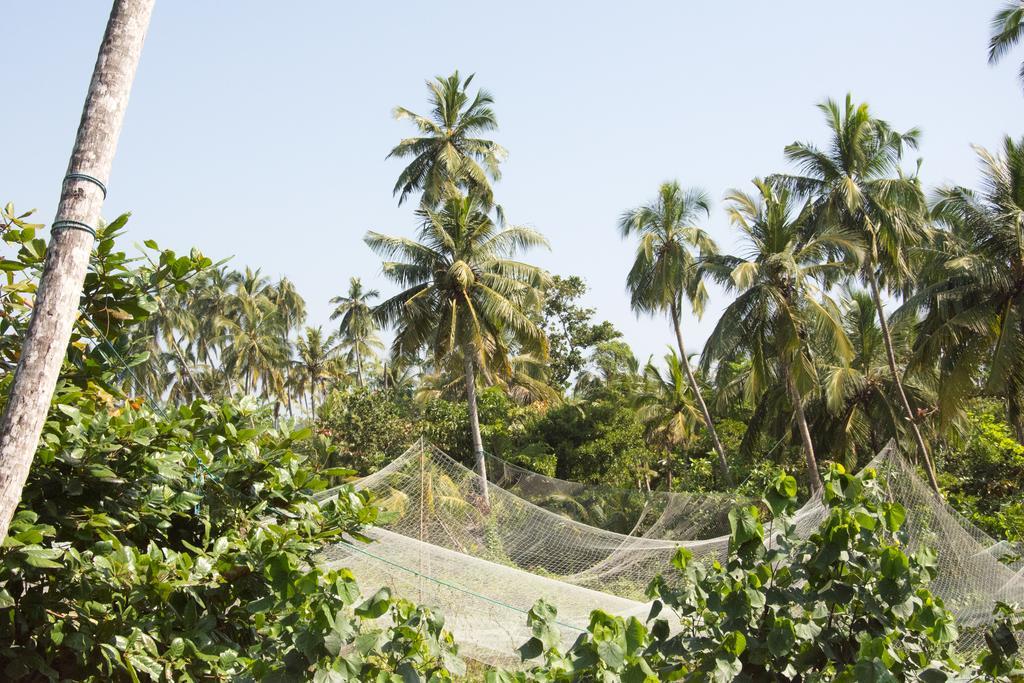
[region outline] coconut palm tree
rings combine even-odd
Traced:
[[[411,162],[401,173],[393,189],[401,204],[413,191],[422,191],[422,206],[433,209],[456,187],[469,194],[478,196],[486,205],[494,200],[489,180],[500,179],[499,165],[508,154],[504,148],[492,141],[477,136],[497,129],[497,121],[492,107],[493,97],[482,88],[472,97],[468,91],[474,75],[462,80],[456,70],[452,75],[427,82],[431,111],[428,116],[419,115],[403,107],[394,109],[395,119],[410,119],[419,131],[419,136],[404,139],[390,151],[388,157],[411,158]]]
[[[422,207],[416,213],[421,222],[416,240],[368,232],[364,241],[384,259],[383,274],[406,289],[376,306],[375,313],[382,324],[395,326],[392,355],[404,357],[428,348],[435,366],[441,366],[454,355],[461,353],[472,440],[481,481],[484,503],[488,505],[485,466],[476,401],[476,372],[508,372],[510,347],[513,343],[523,352],[546,353],[546,340],[535,321],[549,277],[541,268],[513,259],[519,251],[548,244],[541,234],[523,227],[500,227],[490,215],[490,206],[475,195],[451,195],[438,210]]]
[[[306,305],[305,301],[293,283],[287,278],[282,277],[275,285],[268,288],[266,295],[275,306],[282,321],[282,325],[286,333],[290,333],[293,329],[297,330],[306,318]]]
[[[824,377],[825,397],[815,419],[811,420],[815,431],[838,452],[846,452],[846,463],[852,470],[862,463],[860,456],[875,455],[889,439],[898,436],[904,420],[894,376],[889,365],[878,319],[875,300],[870,293],[862,289],[847,288],[840,303],[843,326],[850,341],[853,354],[848,360],[829,357],[827,349],[823,349],[820,362]],[[909,363],[915,339],[914,329],[918,320],[909,315],[894,315],[891,330],[898,360],[904,365]],[[931,404],[938,402],[934,373],[916,372],[903,383],[904,388],[916,405]],[[949,421],[955,421],[963,411],[953,406],[943,414]]]
[[[321,327],[306,327],[303,333],[296,342],[296,359],[294,363],[296,370],[305,379],[304,384],[309,393],[309,402],[312,419],[316,420],[316,397],[318,389],[324,387],[329,378],[332,361],[338,351],[334,335],[325,335]]]
[[[707,272],[737,296],[721,316],[705,346],[701,363],[706,372],[714,361],[731,364],[749,358],[750,368],[744,375],[746,396],[753,404],[776,380],[784,385],[792,414],[801,438],[810,486],[815,490],[822,488],[818,464],[805,410],[806,395],[818,390],[819,380],[812,343],[829,344],[834,357],[850,359],[850,343],[842,327],[838,307],[827,294],[828,287],[846,272],[844,262],[830,258],[838,252],[854,258],[859,256],[857,238],[836,225],[812,231],[809,206],[796,207],[792,192],[755,178],[756,194],[734,190],[726,195],[731,222],[742,231],[747,252],[744,256],[711,256],[705,265]]]
[[[883,289],[893,293],[908,293],[915,278],[911,256],[932,237],[927,218],[927,204],[917,175],[904,175],[901,165],[904,150],[917,148],[919,131],[896,132],[888,123],[872,116],[866,104],[856,105],[848,94],[843,106],[829,99],[818,106],[824,114],[831,136],[828,147],[821,149],[810,143],[794,143],[786,147],[786,157],[799,168],[797,174],[775,176],[775,181],[811,199],[816,223],[822,226],[838,226],[848,233],[854,233],[863,244],[863,255],[858,274],[874,298],[887,357],[898,391],[907,426],[911,433],[933,489],[939,490],[930,454],[918,424],[918,418],[903,389],[903,372],[899,369],[882,297]]]
[[[956,186],[940,188],[934,211],[936,218],[950,229],[940,241],[928,275],[929,283],[906,304],[924,311],[916,350],[928,362],[939,361],[942,365],[942,395],[955,405],[966,395],[977,390],[1002,397],[1019,442],[1024,443],[1024,267],[1024,138],[1015,142],[1007,136],[999,153],[976,147],[981,163],[983,181],[979,192]]]
[[[667,490],[671,491],[673,475],[671,464],[674,452],[692,443],[702,421],[702,415],[693,396],[692,386],[683,367],[686,363],[673,350],[664,357],[666,367],[664,372],[649,362],[644,371],[645,382],[643,387],[635,398],[638,416],[644,425],[647,438],[665,452],[665,469]]]
[[[710,200],[703,191],[696,189],[683,189],[677,181],[662,183],[656,201],[625,212],[620,219],[619,226],[623,237],[638,235],[639,243],[633,265],[627,277],[627,289],[630,293],[632,308],[638,313],[668,313],[675,335],[680,358],[687,359],[681,324],[684,299],[688,301],[694,314],[700,318],[708,295],[703,280],[703,274],[693,250],[697,250],[702,258],[714,254],[717,250],[712,238],[694,223],[702,214],[706,219],[710,210]],[[709,411],[689,364],[685,359],[682,365],[718,457],[720,470],[727,485],[732,483],[728,462]]]
[[[498,373],[490,373],[481,379],[491,386],[498,386],[517,404],[527,406],[541,406],[555,404],[561,400],[561,394],[548,383],[549,366],[544,358],[534,354],[519,354],[508,358],[508,366],[506,371]],[[423,374],[419,379],[419,386],[415,393],[415,399],[421,403],[440,398],[452,400],[464,391],[463,364],[461,353],[454,353],[447,361],[445,365],[435,368],[433,372]]]
[[[283,317],[270,295],[272,289],[268,279],[255,270],[248,269],[234,277],[235,285],[234,291],[224,294],[224,312],[216,323],[220,333],[218,340],[219,355],[228,374],[241,379],[243,391],[247,393],[261,390],[266,394],[274,383],[274,373],[284,367],[292,354]]]
[[[1021,39],[1024,34],[1024,2],[1018,0],[1005,4],[1001,10],[994,16],[991,22],[991,32],[988,55],[990,64],[995,64],[1011,50]],[[1019,72],[1019,78],[1024,85],[1024,61]]]
[[[334,297],[329,301],[336,306],[331,315],[332,320],[340,318],[339,332],[350,357],[356,368],[358,386],[364,387],[364,358],[384,347],[377,336],[378,325],[373,315],[371,301],[380,297],[377,289],[365,289],[359,277],[351,277],[347,295]]]

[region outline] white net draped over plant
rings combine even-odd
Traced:
[[[592,609],[644,619],[650,609],[643,592],[653,576],[672,574],[671,557],[683,545],[698,559],[724,558],[728,547],[728,511],[744,500],[727,494],[652,493],[586,485],[538,475],[495,458],[489,458],[489,510],[481,503],[479,475],[430,445],[420,441],[381,470],[359,481],[357,486],[373,492],[384,513],[379,526],[369,531],[373,544],[335,545],[324,552],[325,562],[351,567],[366,594],[387,585],[397,594],[441,610],[466,655],[491,663],[510,663],[517,647],[530,638],[525,613],[539,597],[555,603],[567,646],[586,627]],[[996,600],[1024,603],[1024,565],[1011,546],[991,539],[934,496],[912,468],[891,448],[886,448],[868,465],[879,470],[887,495],[905,507],[911,549],[925,545],[938,553],[939,573],[931,587],[959,618],[964,635],[959,646],[968,653],[984,645],[980,627],[987,623]],[[818,527],[827,512],[819,498],[812,498],[795,514],[797,534],[806,538]]]

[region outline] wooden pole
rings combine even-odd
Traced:
[[[67,349],[78,307],[94,241],[92,233],[99,221],[109,175],[130,92],[155,0],[115,0],[98,54],[58,206],[33,311],[6,408],[0,423],[0,539],[5,538],[25,484]]]

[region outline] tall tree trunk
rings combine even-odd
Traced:
[[[681,330],[680,315],[677,304],[672,304],[671,309],[671,316],[676,337],[681,363],[685,370],[688,381],[702,414],[719,461],[719,466],[726,485],[732,487],[733,481],[727,459],[710,414],[688,360]]]
[[[311,419],[314,423],[316,419],[316,405],[315,392],[316,388],[315,383],[311,380],[309,397],[310,399],[310,407]]]
[[[891,335],[880,294],[880,290],[874,269],[870,265],[865,269],[869,282],[873,299],[875,303],[889,366],[908,423],[916,443],[919,455],[925,467],[929,482],[935,493],[940,496],[940,491],[931,457],[917,423],[903,386],[901,375],[898,368]]]
[[[1022,419],[1022,412],[1018,390],[1016,383],[1011,381],[1007,383],[1006,390],[1006,404],[1007,418],[1013,428],[1018,443],[1024,444],[1024,419]]]
[[[356,351],[357,377],[357,381],[359,388],[363,388],[364,386],[363,370],[362,359],[362,355],[357,349]]]
[[[94,240],[83,227],[95,228],[99,221],[107,183],[131,88],[155,0],[115,0],[100,47],[53,225],[65,227],[52,232],[31,318],[8,401],[0,426],[0,540],[5,538],[26,481],[70,339]]]
[[[791,368],[788,360],[783,359],[780,364],[789,398],[792,405],[803,445],[805,460],[812,492],[820,491],[823,487],[814,450],[813,442],[811,437],[802,399],[792,375]]]
[[[195,390],[204,401],[209,401],[201,386],[195,377],[190,366],[181,350],[179,345],[172,332],[170,336],[170,345],[176,357],[178,363]]]
[[[473,357],[470,349],[464,349],[464,358],[465,380],[467,398],[469,413],[471,434],[474,456],[480,479],[479,484],[484,505],[488,510],[490,506],[486,467],[480,430],[475,382],[475,373]]]

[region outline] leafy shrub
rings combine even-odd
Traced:
[[[193,403],[163,414],[125,392],[131,373],[113,363],[126,355],[133,364],[145,359],[130,352],[139,323],[156,309],[154,298],[160,289],[187,287],[189,278],[210,264],[198,252],[184,258],[163,250],[143,268],[113,247],[126,215],[102,231],[87,275],[79,319],[18,512],[0,550],[0,680],[313,680],[328,681],[416,678],[447,680],[464,669],[440,617],[382,591],[362,601],[351,571],[321,565],[316,554],[328,543],[360,541],[359,529],[378,514],[365,493],[342,487],[336,499],[321,505],[313,496],[326,486],[327,478],[352,473],[338,470],[313,471],[298,448],[309,432],[275,432],[265,411],[246,403]],[[8,205],[0,214],[2,241],[17,251],[3,258],[7,278],[0,319],[0,363],[10,365],[17,357],[45,247],[30,225]],[[0,393],[5,395],[11,376],[0,381]]]
[[[320,505],[312,497],[327,481],[308,468],[294,446],[306,434],[273,432],[264,414],[244,405],[193,403],[162,418],[143,406],[118,406],[96,391],[64,390],[56,399],[17,518],[0,554],[0,653],[6,678],[97,680],[106,677],[195,680],[208,676],[266,680],[316,676],[321,680],[365,680],[381,672],[418,671],[443,677],[460,668],[440,617],[381,592],[360,604],[354,577],[348,570],[324,568],[315,555],[326,544],[359,538],[358,528],[374,520],[376,512],[363,493],[344,487],[336,501]]]
[[[900,505],[884,501],[873,471],[856,478],[835,464],[826,476],[824,498],[829,510],[819,529],[808,539],[797,540],[791,516],[795,509],[797,485],[793,477],[781,474],[772,485],[762,507],[739,508],[730,513],[731,543],[726,564],[695,562],[688,550],[680,549],[673,562],[676,575],[653,580],[648,592],[654,603],[647,623],[594,611],[588,629],[567,653],[560,652],[553,607],[540,601],[527,618],[535,636],[520,649],[525,660],[543,656],[542,663],[523,673],[492,672],[490,681],[606,681],[713,680],[944,681],[964,668],[953,648],[959,636],[953,616],[926,586],[935,573],[935,556],[925,549],[911,555],[903,551],[901,528],[906,513]],[[1021,674],[1013,631],[1023,625],[1009,608],[1001,607],[1001,623],[990,635],[990,648],[975,675],[1014,677]],[[762,509],[772,510],[772,521],[762,521]]]
[[[1001,403],[989,400],[974,401],[968,412],[968,424],[966,433],[949,452],[941,454],[943,467],[942,484],[947,493],[949,502],[974,523],[994,537],[1011,541],[1024,542],[1024,490],[1020,487],[1024,477],[1024,447],[1017,441],[1005,420]]]
[[[376,470],[383,464],[401,453],[413,441],[412,424],[407,413],[391,393],[374,391],[364,387],[331,391],[318,411],[317,430],[329,439],[331,445],[336,451],[334,464],[354,469],[361,476]]]

